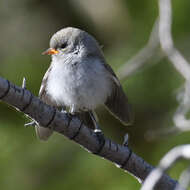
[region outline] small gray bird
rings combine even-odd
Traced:
[[[62,29],[53,35],[50,41],[50,48],[43,53],[44,54],[51,55],[52,59],[51,64],[43,78],[39,94],[41,100],[50,105],[61,108],[65,111],[68,110],[69,113],[77,115],[87,126],[90,126],[96,129],[96,131],[100,132],[97,122],[97,118],[94,111],[99,105],[105,105],[112,114],[123,123],[126,125],[130,125],[133,119],[128,101],[119,81],[112,69],[106,62],[101,49],[96,40],[86,32],[76,28],[69,27]],[[38,126],[36,126],[36,130],[37,134],[41,140],[47,140],[53,131],[49,129]]]

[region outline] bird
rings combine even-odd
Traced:
[[[130,105],[119,80],[110,65],[107,64],[101,47],[93,36],[78,28],[71,27],[67,27],[60,30],[53,35],[50,40],[50,46],[47,50],[43,52],[43,55],[51,55],[51,63],[47,71],[43,77],[39,93],[39,97],[43,102],[72,115],[78,116],[83,122],[85,124],[97,132],[102,132],[98,124],[98,119],[95,110],[98,106],[104,105],[110,112],[113,115],[125,125],[130,125],[133,121],[133,116]],[[37,136],[42,140],[47,140],[54,131],[51,129],[42,127],[37,124],[36,129]]]

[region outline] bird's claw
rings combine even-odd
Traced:
[[[101,148],[100,149],[98,152],[100,152],[105,143],[105,139],[104,135],[100,129],[99,131],[95,132],[97,138],[99,142]],[[93,130],[95,131],[98,129]]]
[[[103,134],[101,129],[97,128],[93,130],[95,131],[94,132],[97,134]]]

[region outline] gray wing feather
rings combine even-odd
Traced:
[[[113,84],[112,89],[113,89],[111,94],[107,99],[105,103],[105,105],[112,114],[121,121],[124,125],[128,125],[132,124],[134,118],[132,112],[130,104],[128,103],[128,99],[124,92],[120,83],[117,77],[110,66],[108,64],[104,64],[104,65],[106,69],[110,74],[110,76],[112,79]]]
[[[56,106],[55,102],[51,101],[51,100],[46,91],[46,86],[48,77],[48,73],[51,71],[51,67],[50,67],[44,76],[43,81],[42,79],[42,83],[39,93],[39,98],[45,103],[49,105],[51,105],[56,107]],[[48,138],[52,135],[53,131],[53,130],[39,126],[36,126],[35,128],[37,136],[38,136],[40,140],[48,140]]]

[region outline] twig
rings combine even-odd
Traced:
[[[23,77],[22,88],[26,89],[26,79],[27,78]]]
[[[190,129],[190,119],[189,121],[186,117],[187,112],[188,113],[190,106],[190,66],[186,59],[185,59],[179,51],[175,48],[174,43],[172,37],[171,27],[172,23],[172,13],[171,0],[159,0],[159,20],[158,24],[159,32],[159,38],[160,44],[164,54],[166,55],[175,68],[181,75],[185,80],[184,86],[179,93],[177,97],[179,102],[179,105],[173,117],[173,121],[175,125],[174,127],[160,131],[161,130],[155,131],[155,130],[151,132],[151,131],[147,133],[147,137],[150,139],[151,138],[160,137],[160,135],[175,133],[175,134],[180,132],[189,131]]]
[[[129,136],[127,132],[124,137],[123,145],[126,146],[128,146],[129,142]]]

